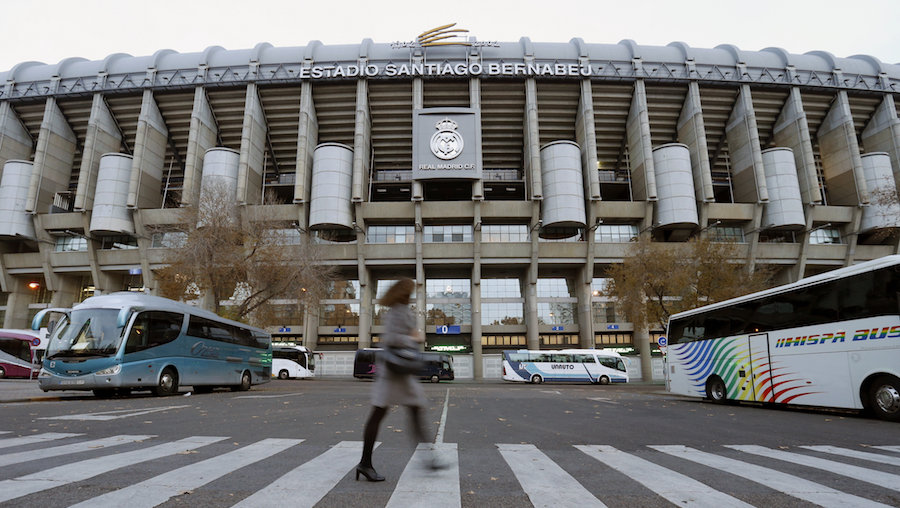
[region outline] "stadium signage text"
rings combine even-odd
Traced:
[[[374,64],[362,65],[352,64],[344,65],[338,64],[305,66],[300,68],[298,76],[302,79],[319,79],[379,77],[470,77],[483,76],[506,77],[588,77],[599,74],[601,68],[590,64],[540,63],[515,63],[501,62],[474,63],[458,62],[400,64],[390,63],[382,65]]]

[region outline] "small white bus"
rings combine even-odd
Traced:
[[[549,382],[587,382],[595,384],[628,383],[629,377],[625,365],[619,353],[610,350],[598,349],[566,349],[564,350],[508,350],[503,352],[502,378],[507,381],[536,383]]]
[[[304,346],[273,346],[272,376],[279,379],[302,378],[309,378],[314,377],[315,363],[315,353],[311,352]]]

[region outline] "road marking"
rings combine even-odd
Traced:
[[[606,506],[569,474],[533,445],[525,444],[497,444],[501,454],[513,472],[521,486],[534,506],[580,506],[604,507]]]
[[[541,393],[545,393],[552,394],[561,395],[561,392],[560,392],[556,390],[540,390]]]
[[[651,445],[650,448],[687,460],[691,461],[747,479],[788,495],[803,500],[826,507],[840,508],[857,507],[882,507],[887,506],[864,498],[847,494],[817,483],[779,471],[759,466],[754,464],[700,451],[681,445],[663,445],[659,446]]]
[[[9,480],[0,481],[0,502],[6,501],[30,494],[84,480],[116,469],[194,449],[227,439],[227,437],[195,436],[170,443],[166,443],[135,451],[117,453],[51,468],[32,474]]]
[[[276,398],[289,397],[294,396],[303,395],[303,392],[299,392],[295,393],[284,394],[270,395],[246,395],[233,397],[236,399],[257,399]]]
[[[448,387],[446,394],[441,418],[438,430],[436,435],[435,442],[437,444],[443,443],[443,439],[448,410],[449,396],[450,391]]]
[[[353,471],[360,458],[363,443],[359,441],[342,441],[324,453],[285,474],[267,486],[241,501],[234,508],[289,506],[297,508],[311,508],[338,484],[348,471]]]
[[[824,445],[822,446],[799,446],[802,448],[820,452],[865,460],[875,462],[900,466],[900,458],[886,455],[872,453],[832,446]]]
[[[611,400],[607,398],[597,397],[589,397],[588,400],[590,400],[611,404],[619,404],[619,402]]]
[[[8,454],[4,455],[0,455],[0,466],[5,466],[25,462],[104,448],[107,448],[129,443],[138,442],[155,437],[157,437],[152,435],[122,435],[72,444]]]
[[[33,444],[45,441],[49,441],[71,437],[81,436],[83,434],[73,433],[44,433],[35,435],[10,438],[0,439],[0,448],[5,448]]]
[[[188,405],[182,405],[178,406],[170,406],[140,410],[129,409],[125,410],[117,410],[104,412],[69,415],[65,415],[50,417],[42,417],[38,419],[61,420],[98,421],[106,421],[143,415],[157,412],[183,408],[192,407]]]
[[[611,446],[601,445],[576,445],[575,448],[616,470],[630,477],[667,500],[678,506],[718,508],[719,507],[738,507],[745,508],[753,506],[731,496],[715,490],[704,484],[691,478],[633,455],[621,451]]]
[[[875,446],[872,448],[875,448],[888,451],[900,453],[900,446]]]
[[[828,471],[832,473],[853,478],[857,480],[877,485],[900,493],[900,475],[877,471],[839,462],[780,450],[776,450],[756,445],[728,445],[725,447],[748,453],[804,466]]]
[[[268,438],[227,453],[176,469],[141,482],[85,501],[71,506],[82,508],[117,508],[125,506],[132,508],[146,507],[151,508],[167,501],[173,497],[200,487],[212,481],[246,466],[268,458],[277,453],[302,442],[302,439],[290,439]]]
[[[420,443],[401,475],[386,508],[403,508],[411,506],[426,506],[430,508],[457,508],[461,506],[461,498],[459,480],[459,468],[457,447],[456,443],[429,444]],[[433,471],[430,466],[432,460],[439,460],[446,467]]]

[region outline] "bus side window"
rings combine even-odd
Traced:
[[[178,338],[183,324],[183,315],[175,313],[158,311],[141,312],[135,320],[126,343],[125,350],[126,354],[165,344]]]

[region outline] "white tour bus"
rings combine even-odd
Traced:
[[[305,346],[279,346],[273,345],[272,376],[280,379],[299,378],[309,378],[314,377],[315,363],[315,353],[310,352]]]
[[[813,276],[793,283],[672,315],[668,325],[668,350],[666,360],[666,387],[672,393],[705,397],[715,402],[750,401],[857,409],[864,409],[883,419],[900,421],[900,310],[897,305],[900,292],[900,256],[894,255]]]
[[[597,384],[626,383],[629,379],[626,367],[618,352],[601,349],[567,349],[563,350],[511,350],[503,351],[502,376],[504,380],[535,383],[550,382],[587,382]]]

